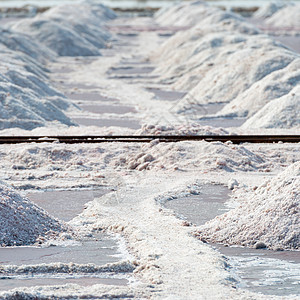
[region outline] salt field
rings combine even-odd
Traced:
[[[2,142],[0,149],[0,299],[299,299],[300,295],[300,193],[300,106],[299,1],[254,1],[247,1],[143,2],[133,1],[0,1],[0,137],[38,137],[37,142],[15,143]],[[296,142],[259,143],[181,139],[196,136],[248,136],[278,135],[295,136]],[[60,143],[56,136],[102,136],[102,140],[91,140],[87,143]],[[120,136],[119,142],[105,141],[103,137]],[[161,136],[182,138],[168,141]],[[31,5],[21,9],[26,2]]]

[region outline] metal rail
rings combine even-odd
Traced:
[[[234,144],[247,143],[276,143],[280,142],[291,143],[300,143],[300,135],[197,135],[199,136],[189,135],[184,136],[182,135],[116,135],[114,136],[47,136],[49,137],[41,136],[0,136],[0,144],[36,143],[50,142],[49,143],[55,142],[71,144],[82,143],[92,143],[115,142],[123,142],[130,143],[128,142],[145,143],[155,140],[159,140],[161,142],[169,142],[192,141],[199,141],[203,140],[207,142],[226,142],[230,141]]]

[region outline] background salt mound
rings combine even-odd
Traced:
[[[215,31],[237,30],[244,33],[253,34],[257,33],[258,31],[254,26],[248,23],[241,17],[236,14],[228,12],[225,12],[217,8],[209,6],[204,2],[198,1],[193,2],[189,2],[173,6],[167,9],[164,9],[158,12],[155,16],[155,21],[163,26],[168,26],[191,27],[196,26],[205,30],[209,30],[210,32]]]
[[[0,246],[11,246],[15,245],[19,246],[32,244],[39,241],[42,241],[46,238],[56,238],[60,233],[68,231],[67,226],[62,224],[56,219],[53,218],[40,208],[31,202],[26,198],[21,197],[16,191],[0,182]]]
[[[230,42],[225,43],[222,39],[219,39],[219,54],[218,59],[214,65],[207,71],[203,79],[191,90],[190,94],[201,103],[229,102],[235,98],[244,91],[256,82],[261,80],[270,73],[284,68],[298,56],[290,51],[281,47],[275,42],[267,37],[260,35],[254,36],[233,36]]]
[[[204,31],[209,32],[232,31],[236,31],[249,34],[256,34],[260,31],[254,26],[249,23],[243,18],[236,14],[224,11],[214,7],[210,6],[205,3],[200,1],[190,2],[173,6],[167,9],[164,9],[158,12],[155,17],[155,21],[161,25],[164,26],[195,27]]]
[[[281,9],[266,20],[266,24],[271,25],[275,27],[292,28],[299,29],[300,27],[300,5],[298,4],[296,5],[289,5]]]
[[[300,85],[300,59],[296,58],[286,66],[278,70],[272,72],[260,80],[251,85],[251,87],[246,90],[225,106],[217,115],[227,117],[229,116],[250,117],[255,114],[267,104],[273,100],[280,98],[290,93],[295,88]],[[274,110],[275,105],[271,104],[268,108]],[[273,64],[276,62],[271,60],[270,59],[269,64]],[[293,123],[297,120],[291,121],[290,123]],[[289,116],[292,118],[293,114]]]
[[[222,11],[199,2],[192,2],[179,5],[164,11],[156,16],[156,21],[166,25],[171,25],[170,20],[177,25],[187,25],[192,27],[184,31],[179,32],[170,38],[149,57],[158,65],[154,72],[159,75],[159,82],[169,84],[175,90],[190,91],[176,106],[176,113],[185,115],[189,114],[194,121],[203,115],[202,106],[211,103],[227,103],[217,114],[217,117],[239,117],[248,118],[262,111],[254,120],[246,123],[244,127],[250,128],[254,124],[254,128],[269,127],[287,128],[297,127],[299,117],[297,113],[298,103],[296,99],[284,100],[277,100],[276,105],[280,103],[275,113],[275,100],[287,95],[300,83],[299,68],[299,55],[265,34],[261,34],[257,29],[235,14]],[[269,6],[270,10],[275,11],[275,8],[279,10],[280,6]],[[271,115],[278,118],[278,122],[273,121]],[[288,121],[288,110],[293,112]],[[289,5],[289,12],[294,6]],[[264,121],[263,111],[267,116]],[[274,114],[266,111],[272,109]],[[286,9],[282,8],[278,13]],[[267,105],[270,101],[273,104]],[[294,19],[298,19],[295,15]]]
[[[0,45],[5,47],[13,51],[19,51],[27,55],[27,61],[30,57],[33,59],[32,62],[37,61],[41,63],[45,63],[49,60],[53,59],[55,55],[51,50],[35,41],[31,38],[23,34],[15,32],[11,30],[0,27]]]
[[[16,51],[12,51],[5,46],[0,44],[1,63],[0,70],[0,129],[17,127],[29,130],[38,127],[48,125],[52,122],[58,122],[67,125],[76,125],[62,112],[72,106],[65,98],[62,94],[57,91],[50,85],[46,75],[45,70],[34,58],[26,54],[26,49],[23,53]],[[27,49],[26,43],[19,47]]]
[[[271,101],[267,104],[256,114],[245,122],[241,127],[242,128],[300,128],[300,84],[288,94],[280,98]]]
[[[95,56],[100,55],[99,48],[106,48],[106,42],[112,36],[104,28],[103,23],[109,19],[115,18],[115,14],[110,10],[99,4],[97,5],[92,3],[90,4],[66,5],[52,8],[48,11],[31,19],[24,19],[12,25],[11,29],[18,32],[27,34],[56,53],[58,56]]]
[[[274,250],[279,249],[300,250],[300,246],[300,161],[290,166],[283,172],[274,178],[265,182],[255,190],[244,191],[236,191],[236,196],[240,202],[240,206],[208,222],[200,228],[199,234],[200,238],[207,240],[211,242],[241,245],[251,247],[257,247],[263,243],[269,248]]]
[[[254,13],[253,18],[260,19],[265,19],[270,17],[278,11],[283,8],[288,4],[284,3],[275,3],[271,2],[266,5],[262,6]]]
[[[86,40],[79,35],[67,24],[63,24],[52,21],[46,19],[42,16],[38,16],[33,19],[27,19],[20,21],[11,28],[16,31],[24,33],[31,36],[42,44],[46,46],[60,56],[95,56],[100,54],[97,48],[95,47]]]

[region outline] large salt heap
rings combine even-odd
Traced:
[[[44,126],[49,123],[54,122],[70,125],[75,125],[62,111],[71,106],[62,94],[53,88],[48,81],[44,66],[34,59],[39,59],[38,48],[34,51],[31,47],[27,48],[28,42],[25,38],[25,43],[18,47],[24,49],[23,53],[9,49],[4,45],[0,43],[1,63],[0,70],[1,74],[0,79],[0,129],[17,127],[29,130],[37,127]],[[10,47],[13,48],[15,44],[21,43],[23,39],[14,40],[14,34],[11,34]],[[6,33],[8,39],[10,35]],[[27,55],[29,52],[32,56]]]
[[[236,208],[212,220],[201,226],[198,234],[201,239],[216,243],[223,243],[233,245],[241,245],[249,247],[263,247],[264,245],[269,248],[275,250],[281,249],[296,250],[300,250],[300,162],[297,162],[272,179],[265,181],[262,185],[255,189],[249,190],[239,189],[235,192],[235,196],[238,200],[240,205]]]
[[[110,33],[103,27],[104,22],[110,19],[115,18],[115,14],[109,9],[100,4],[91,2],[78,4],[57,6],[34,18],[22,20],[12,25],[11,29],[18,32],[31,36],[36,40],[53,51],[60,56],[95,56],[100,55],[99,48],[105,48],[107,42],[111,37]]]
[[[249,118],[256,114],[256,121],[259,116],[261,121],[245,123],[244,128],[251,129],[253,124],[258,128],[268,128],[272,127],[289,128],[297,126],[299,117],[297,97],[292,100],[286,102],[284,97],[300,84],[299,69],[299,55],[267,35],[263,34],[246,20],[232,13],[225,12],[207,5],[201,2],[193,2],[179,5],[164,11],[157,15],[156,20],[159,24],[167,25],[188,26],[186,30],[180,31],[170,38],[149,57],[159,65],[155,71],[159,76],[158,83],[169,84],[171,89],[189,91],[185,98],[176,105],[175,112],[187,116],[187,112],[194,121],[203,115],[203,110],[196,108],[208,104],[224,103],[225,107],[217,113],[217,117],[225,118],[238,117]],[[296,112],[290,116],[294,120],[278,122],[263,122],[266,112],[275,107],[270,102],[276,100],[280,105],[280,111],[284,114],[294,106]],[[278,9],[278,14],[287,10],[291,11],[293,6],[285,8],[273,6],[263,13],[277,14],[274,12]],[[286,118],[279,115],[279,109],[275,114],[282,120]]]
[[[300,22],[300,4],[294,5],[289,4],[291,5],[287,5],[281,9],[280,9],[269,18],[266,20],[266,24],[270,25],[271,26],[283,28],[288,29],[295,29],[297,30],[299,34]]]
[[[288,94],[269,102],[260,110],[252,117],[247,120],[241,127],[244,128],[300,128],[300,87],[299,85],[292,89]]]
[[[282,68],[272,72],[260,80],[251,85],[248,89],[241,93],[233,100],[224,107],[218,114],[224,116],[246,116],[251,117],[267,104],[272,101],[290,93],[295,87],[299,86],[300,70],[300,58],[297,58]],[[268,62],[273,64],[273,61]]]
[[[29,245],[37,242],[41,242],[47,238],[55,238],[61,233],[69,231],[68,227],[52,217],[45,211],[31,202],[26,198],[24,198],[12,188],[0,182],[0,246]]]
[[[0,73],[0,129],[17,127],[28,130],[43,126],[64,124],[68,126],[75,125],[64,113],[67,109],[77,109],[73,104],[69,103],[65,97],[52,86],[48,78],[47,70],[44,65],[58,55],[76,56],[95,55],[100,55],[99,48],[105,47],[107,40],[112,37],[103,26],[104,22],[115,17],[114,12],[100,4],[91,1],[82,4],[68,5],[55,7],[44,13],[33,18],[24,19],[15,23],[8,28],[1,28],[0,44],[1,62]]]
[[[277,12],[286,6],[288,4],[281,2],[270,2],[265,5],[262,6],[253,14],[253,18],[258,19],[265,19],[269,18]]]

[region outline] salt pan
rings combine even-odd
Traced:
[[[53,218],[45,211],[30,201],[26,198],[24,198],[12,188],[0,182],[0,243],[2,246],[27,245],[43,241],[47,238],[53,238],[58,237],[60,233],[66,232],[70,230],[68,226]]]
[[[266,181],[255,190],[245,189],[243,188],[234,190],[235,196],[240,205],[236,208],[208,222],[204,225],[200,227],[199,234],[200,238],[213,242],[234,245],[241,245],[251,247],[257,247],[258,243],[263,243],[270,249],[276,250],[281,249],[296,250],[300,250],[300,212],[299,208],[300,202],[299,192],[300,186],[300,162],[296,162],[274,178]]]

